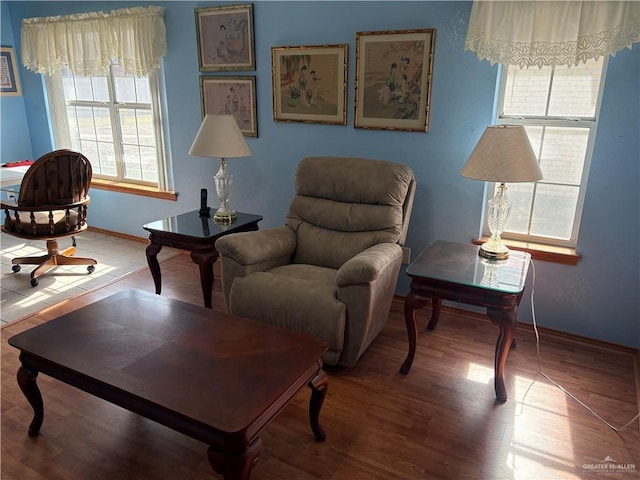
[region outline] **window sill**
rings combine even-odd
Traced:
[[[91,188],[144,196],[168,200],[176,201],[178,194],[175,192],[161,190],[157,188],[139,185],[117,182],[94,178],[92,179]]]
[[[538,260],[568,265],[576,265],[582,257],[576,252],[574,248],[553,246],[536,243],[512,240],[507,239],[503,239],[503,243],[510,249],[529,252],[534,260]],[[480,245],[488,240],[488,237],[483,237],[479,239],[473,240],[473,244]]]

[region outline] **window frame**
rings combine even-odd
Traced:
[[[504,114],[504,104],[508,72],[508,68],[519,68],[515,66],[500,65],[498,72],[498,84],[494,117],[497,125],[505,124],[541,127],[584,128],[589,129],[582,172],[571,231],[571,235],[568,239],[509,231],[505,230],[501,236],[503,240],[510,240],[558,247],[577,248],[578,238],[588,183],[589,174],[595,141],[608,64],[608,58],[604,58],[603,62],[595,108],[594,116],[571,117],[534,115],[522,116]],[[487,182],[486,197],[484,201],[485,211],[488,200],[494,196],[499,183],[495,182]],[[561,183],[553,182],[547,182],[543,179],[534,185],[534,194],[539,184],[561,185]],[[483,235],[490,236],[486,215],[483,222]],[[531,221],[535,198],[535,194],[528,220]],[[551,97],[551,87],[547,93],[547,108]],[[539,157],[540,152],[536,151],[536,157]]]
[[[94,186],[102,185],[110,190],[141,194],[163,198],[162,192],[173,192],[172,165],[168,144],[167,127],[164,114],[165,104],[163,93],[163,66],[161,61],[159,68],[146,74],[149,85],[150,101],[148,105],[131,102],[116,102],[113,69],[111,68],[106,76],[109,101],[85,100],[74,100],[68,102],[65,98],[61,71],[44,77],[45,89],[51,131],[55,148],[73,148],[66,109],[68,105],[107,108],[111,111],[111,129],[114,140],[114,151],[116,155],[116,163],[117,177],[94,173]],[[123,140],[117,113],[122,106],[151,111],[155,142],[158,182],[124,178],[123,171],[122,144],[116,139]]]

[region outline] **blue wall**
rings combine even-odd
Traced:
[[[253,156],[230,161],[230,169],[237,179],[231,202],[236,209],[263,214],[262,228],[281,225],[293,190],[293,174],[298,161],[306,155],[350,155],[393,160],[411,165],[419,182],[407,243],[414,257],[433,239],[468,242],[479,234],[484,191],[483,183],[462,178],[458,173],[485,127],[491,123],[498,68],[463,50],[471,2],[359,2],[254,2],[256,72],[228,72],[232,75],[256,75],[259,138],[247,138]],[[625,50],[610,59],[578,246],[583,258],[576,267],[536,261],[536,317],[539,325],[625,345],[640,347],[640,195],[640,148],[638,138],[640,130],[640,44]],[[164,60],[170,137],[178,202],[172,202],[92,189],[91,222],[94,226],[144,237],[141,225],[155,219],[198,208],[200,187],[214,191],[212,178],[217,166],[205,159],[189,157],[187,153],[201,120],[194,8],[217,5],[221,2],[155,2],[166,7],[168,53]],[[353,129],[353,103],[355,68],[355,35],[357,31],[397,30],[415,28],[437,28],[429,133]],[[270,46],[288,46],[348,43],[348,126],[273,122],[272,117]],[[21,68],[26,112],[34,157],[52,149],[40,77]],[[10,2],[8,6],[17,50],[21,18],[121,8],[147,2]],[[532,321],[528,291],[519,311],[524,322]],[[407,277],[401,274],[397,293],[408,292]],[[3,1],[3,18],[8,7]]]
[[[0,162],[9,162],[19,160],[29,159],[33,157],[30,135],[23,96],[2,96],[0,107]],[[2,2],[0,6],[0,42],[2,47],[16,47],[8,6],[7,2]],[[19,64],[19,49],[16,49],[16,64]]]

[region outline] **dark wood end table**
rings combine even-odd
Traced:
[[[435,329],[438,322],[442,299],[484,307],[490,320],[500,328],[496,344],[494,366],[494,385],[497,400],[504,403],[507,399],[507,392],[504,381],[504,370],[509,350],[515,343],[515,334],[518,317],[518,307],[522,297],[531,256],[526,252],[511,251],[508,259],[500,261],[487,260],[479,256],[477,246],[441,241],[437,241],[428,246],[407,269],[406,273],[411,277],[410,292],[405,299],[404,312],[409,344],[409,352],[399,371],[404,374],[408,373],[414,360],[418,330],[416,311],[426,306],[432,300],[432,315],[427,328],[431,330]]]
[[[327,375],[322,369],[322,356],[329,346],[326,342],[312,337],[138,290],[121,292],[35,327],[10,338],[8,343],[19,350],[21,364],[17,376],[19,385],[34,410],[34,417],[28,429],[29,435],[38,435],[44,419],[43,399],[36,382],[39,373],[45,374],[207,444],[209,462],[226,480],[247,479],[261,452],[262,444],[259,434],[306,384],[312,389],[309,410],[311,428],[317,442],[327,437],[319,424],[319,415],[328,387]]]
[[[258,230],[258,222],[262,220],[262,216],[243,213],[239,213],[237,218],[232,224],[221,224],[214,222],[213,217],[199,216],[199,210],[189,212],[155,221],[144,225],[144,229],[150,232],[149,243],[146,249],[146,254],[148,265],[154,280],[156,294],[160,294],[162,285],[160,268],[157,257],[163,246],[181,249],[189,251],[191,258],[199,267],[201,284],[205,307],[212,308],[212,290],[214,278],[213,265],[218,256],[215,246],[215,241],[222,236],[233,233]]]

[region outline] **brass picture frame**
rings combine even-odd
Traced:
[[[243,4],[200,8],[195,9],[199,69],[204,72],[211,71],[255,71],[253,11],[253,4]]]
[[[355,120],[353,126],[360,128],[428,132],[435,39],[435,29],[414,29],[412,30],[364,32],[357,32],[356,37]]]
[[[273,120],[278,121],[346,125],[347,121],[346,107],[347,103],[347,44],[331,45],[272,47],[272,68]]]
[[[207,114],[230,114],[234,116],[243,135],[250,137],[258,137],[256,106],[256,76],[200,76],[202,118]]]

